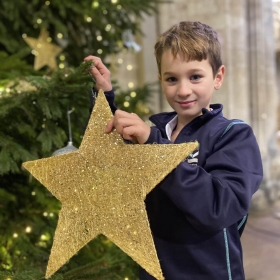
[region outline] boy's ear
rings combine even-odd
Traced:
[[[158,73],[158,78],[160,82],[162,80],[161,77],[160,73]]]
[[[225,73],[225,66],[223,65],[221,66],[220,67],[216,75],[215,76],[214,88],[217,90],[220,89],[220,88],[222,85]]]

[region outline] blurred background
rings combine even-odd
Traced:
[[[258,192],[254,195],[246,228],[242,238],[244,250],[244,263],[247,280],[280,280],[280,136],[279,94],[280,88],[280,1],[262,0],[172,0],[168,1],[154,0],[52,0],[48,1],[34,0],[1,0],[0,5],[0,221],[0,280],[43,279],[51,247],[60,207],[60,202],[22,168],[22,162],[50,156],[54,153],[63,153],[72,151],[79,147],[90,113],[90,97],[93,81],[83,60],[88,55],[100,56],[110,69],[116,94],[116,104],[121,109],[139,114],[145,121],[153,113],[171,109],[162,96],[157,79],[157,69],[153,48],[157,36],[174,24],[185,20],[200,21],[209,25],[218,32],[222,46],[222,58],[226,68],[226,76],[222,89],[216,92],[212,102],[223,104],[225,117],[242,119],[252,126],[260,146],[264,168],[264,179]],[[125,279],[137,279],[138,266],[104,236],[100,236],[85,247],[56,273],[51,279]]]

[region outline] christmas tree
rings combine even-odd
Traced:
[[[131,47],[124,42],[124,31],[133,34],[139,31],[138,19],[143,15],[155,12],[156,0],[84,0],[76,2],[62,0],[44,1],[2,0],[0,4],[1,21],[0,26],[0,188],[0,278],[9,280],[44,279],[44,275],[60,208],[59,202],[42,186],[22,168],[22,162],[51,156],[54,151],[66,146],[67,142],[71,142],[70,148],[79,147],[90,113],[89,95],[94,81],[88,73],[90,64],[81,62],[89,54],[97,55],[104,59]],[[85,247],[50,279],[137,279],[138,267],[134,262],[104,236],[100,236]],[[141,88],[122,92],[115,82],[114,86],[117,90],[116,103],[119,108],[135,112],[144,117],[150,113],[147,104],[152,87],[148,84]],[[69,122],[71,112],[71,129],[69,129]]]

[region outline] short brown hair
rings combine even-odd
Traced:
[[[208,59],[213,71],[214,77],[222,64],[221,55],[221,48],[217,33],[209,26],[199,22],[183,21],[173,26],[165,32],[159,36],[155,45],[155,54],[159,73],[161,73],[161,61],[162,55],[165,51],[170,50],[175,58],[178,53],[182,54],[184,58],[188,61],[196,60],[200,61],[204,59]]]

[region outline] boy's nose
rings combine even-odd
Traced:
[[[183,97],[188,95],[192,93],[192,90],[190,86],[187,82],[181,82],[179,85],[178,89],[177,90],[177,94],[178,96],[182,96]]]

